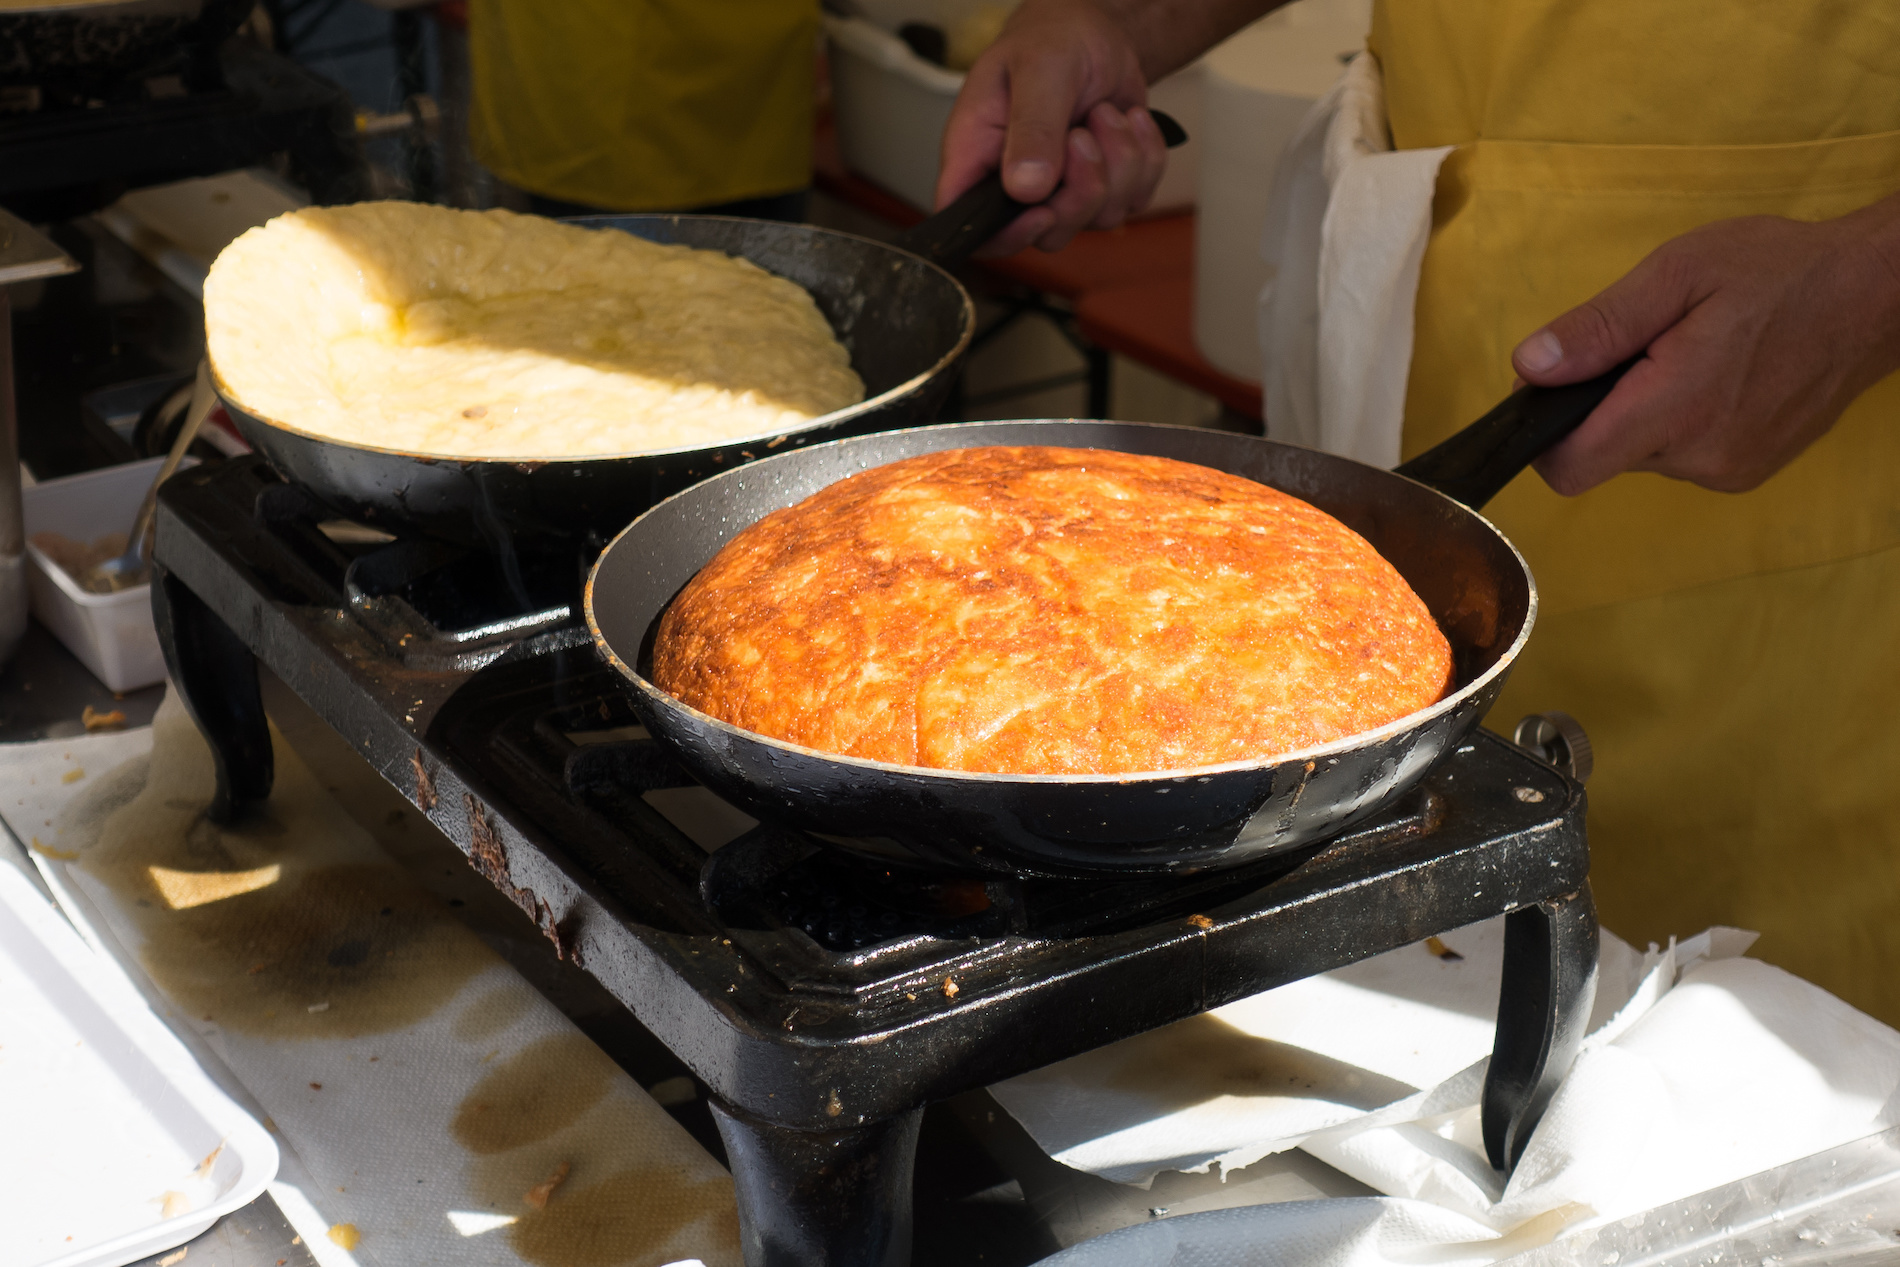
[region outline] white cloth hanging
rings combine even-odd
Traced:
[[[1433,197],[1438,170],[1451,147],[1394,151],[1386,125],[1382,74],[1375,58],[1363,53],[1351,61],[1338,82],[1314,107],[1279,162],[1265,222],[1262,247],[1271,274],[1259,300],[1265,418],[1271,436],[1386,467],[1397,465],[1420,267],[1431,229]]]

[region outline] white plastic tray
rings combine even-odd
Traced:
[[[0,1157],[0,1267],[118,1267],[189,1241],[223,1215],[256,1200],[276,1173],[279,1152],[269,1134],[210,1081],[178,1041],[122,978],[109,971],[23,875],[0,861],[0,1121],[6,1144]]]
[[[90,541],[112,531],[129,531],[142,499],[165,459],[155,458],[42,482],[22,490],[29,570],[28,580],[31,610],[110,690],[126,692],[162,681],[166,673],[151,613],[149,583],[108,594],[87,593],[30,542],[32,534],[49,530],[79,541]]]

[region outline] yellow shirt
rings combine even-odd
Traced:
[[[1561,707],[1590,729],[1599,759],[1589,798],[1594,886],[1605,925],[1640,944],[1723,922],[1763,932],[1757,952],[1891,1022],[1900,1022],[1900,665],[1900,377],[1868,390],[1829,433],[1755,492],[1729,496],[1650,474],[1623,475],[1576,499],[1560,498],[1527,472],[1486,509],[1529,559],[1543,600],[1537,628],[1491,720],[1503,730],[1525,712]],[[1389,121],[1399,147],[1457,145],[1438,177],[1433,232],[1421,275],[1403,450],[1411,456],[1476,417],[1511,388],[1510,350],[1541,324],[1597,293],[1665,241],[1707,222],[1757,213],[1813,220],[1840,216],[1900,189],[1900,7],[1847,0],[1385,0],[1375,14],[1372,44],[1386,73]]]
[[[810,184],[818,0],[471,0],[469,32],[473,95],[470,129],[475,156],[503,180],[536,194],[618,210],[685,209],[794,191]]]

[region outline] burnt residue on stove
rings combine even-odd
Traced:
[[[418,747],[410,760],[415,780],[414,802],[418,808],[426,814],[435,808],[438,800],[434,786],[433,778],[424,762],[422,750]]]
[[[532,890],[514,882],[505,847],[484,806],[473,795],[465,793],[463,798],[470,838],[469,859],[472,866],[530,918],[554,946],[557,958],[566,958],[571,950],[571,933],[556,917],[549,904]]]

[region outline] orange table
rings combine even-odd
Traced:
[[[1254,418],[1262,416],[1260,387],[1221,372],[1202,357],[1193,342],[1194,215],[1180,214],[1135,221],[1116,229],[1083,231],[1062,251],[1047,253],[1031,249],[1003,259],[977,261],[969,267],[982,277],[1031,291],[1064,307],[1039,302],[1032,306],[1072,330],[1093,349],[1116,352],[1212,396],[1232,410]],[[845,168],[828,119],[815,136],[815,184],[826,193],[901,228],[922,220],[923,213],[884,189]],[[1106,413],[1106,356],[1089,356],[1091,408]]]

